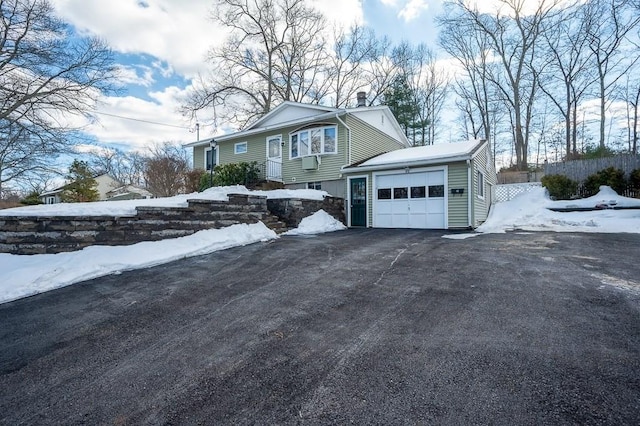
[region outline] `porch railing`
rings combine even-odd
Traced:
[[[267,159],[265,163],[265,180],[269,180],[282,182],[282,163],[274,160]]]

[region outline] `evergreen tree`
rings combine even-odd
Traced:
[[[35,190],[31,191],[29,194],[22,199],[20,201],[21,204],[26,205],[34,205],[43,204],[43,202],[41,201],[39,192]]]
[[[85,161],[74,160],[66,177],[68,183],[61,195],[61,200],[64,202],[86,202],[97,201],[99,198],[99,194],[97,190],[97,182],[93,177],[88,165]]]
[[[414,139],[414,132],[417,126],[418,118],[418,106],[416,102],[414,93],[407,81],[406,76],[402,75],[398,75],[394,80],[390,88],[385,92],[384,97],[383,105],[387,105],[397,120],[400,126],[409,140],[413,143]]]

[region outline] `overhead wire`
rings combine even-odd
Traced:
[[[109,116],[122,119],[150,124],[162,126],[182,129],[186,129],[192,132],[192,128],[187,126],[182,126],[174,125],[163,123],[129,117],[103,112],[93,111],[96,114]]]

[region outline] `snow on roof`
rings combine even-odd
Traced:
[[[385,165],[391,165],[399,163],[430,161],[465,156],[470,156],[479,145],[485,141],[481,140],[469,140],[471,141],[421,146],[408,148],[393,151],[379,155],[362,163],[356,167],[361,167]]]

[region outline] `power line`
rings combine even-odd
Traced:
[[[184,129],[191,130],[191,128],[186,126],[180,126],[163,123],[156,122],[128,117],[102,112],[94,111],[96,114],[109,116],[122,119],[150,124],[168,127]]]

